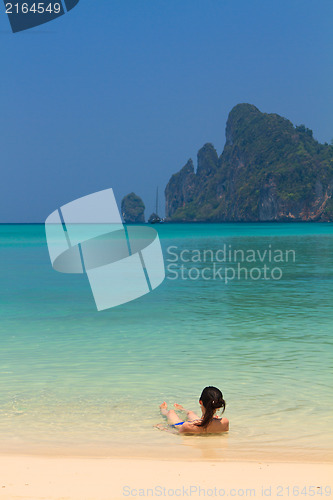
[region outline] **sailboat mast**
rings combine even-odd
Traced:
[[[158,215],[158,188],[157,186],[156,195],[156,215]]]

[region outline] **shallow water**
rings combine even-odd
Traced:
[[[65,275],[53,271],[50,264],[42,225],[0,225],[1,261],[1,292],[0,427],[2,451],[57,450],[67,453],[158,455],[162,446],[169,457],[181,456],[216,458],[257,457],[266,454],[322,460],[332,459],[333,430],[332,419],[333,224],[169,224],[154,226],[160,234],[168,277],[161,286],[151,293],[125,305],[97,313],[86,277],[81,275]],[[157,406],[165,399],[171,406],[175,401],[199,412],[197,400],[204,385],[215,385],[221,388],[227,403],[226,415],[231,422],[229,434],[223,436],[185,437],[154,429],[153,424],[164,423]],[[213,280],[213,265],[236,270],[238,262],[219,262],[225,249],[242,250],[245,256],[256,254],[256,262],[241,262],[241,276],[225,283],[223,272]],[[263,279],[254,268],[261,268],[265,262],[271,268],[278,267],[282,272],[282,279]],[[275,255],[283,255],[283,262],[268,262],[269,250]],[[206,262],[189,260],[202,258],[206,249]],[[172,262],[183,251],[183,261]],[[246,280],[244,268],[249,272]]]

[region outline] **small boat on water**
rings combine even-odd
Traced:
[[[156,195],[156,211],[152,213],[148,220],[148,222],[149,224],[164,223],[164,219],[160,218],[158,214],[158,188],[157,186]]]
[[[157,214],[153,213],[150,217],[149,216],[148,223],[153,224],[164,222]]]

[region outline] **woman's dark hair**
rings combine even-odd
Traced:
[[[223,409],[222,413],[225,411],[226,403],[223,398],[223,394],[217,387],[209,386],[204,388],[200,397],[200,399],[205,409],[205,413],[203,418],[201,422],[196,425],[206,428],[210,423],[213,419],[214,414],[215,410],[221,408]]]

